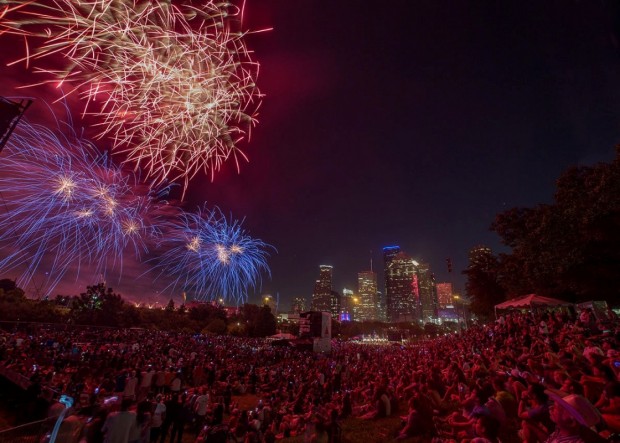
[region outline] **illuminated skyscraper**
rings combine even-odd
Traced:
[[[410,321],[417,319],[416,315],[416,308],[419,303],[419,296],[416,270],[418,263],[406,254],[400,251],[400,247],[396,246],[383,248],[384,256],[385,286],[386,290],[386,306],[387,320],[391,322]]]
[[[375,272],[371,271],[366,271],[358,273],[358,292],[359,296],[358,300],[357,321],[370,321],[378,319],[378,312],[379,304],[377,286],[377,276]]]
[[[333,267],[328,265],[320,265],[320,271],[319,278],[316,280],[312,298],[311,309],[315,311],[331,312],[332,308],[332,273]]]
[[[419,320],[420,319],[425,323],[438,318],[438,298],[435,278],[430,269],[429,265],[426,263],[420,263],[417,267],[418,299],[418,303],[417,311]]]
[[[452,303],[452,283],[436,283],[437,290],[437,294],[439,306],[440,308],[444,308]]]
[[[354,304],[355,296],[352,290],[344,288],[342,292],[341,300],[340,313],[340,320],[350,321],[354,319],[354,314],[353,316],[354,308]]]

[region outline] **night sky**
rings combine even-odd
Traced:
[[[310,297],[320,264],[334,265],[334,290],[357,289],[357,272],[369,269],[371,257],[382,286],[382,247],[397,244],[415,259],[429,263],[439,282],[450,281],[462,291],[468,250],[479,243],[501,251],[498,236],[488,230],[496,214],[516,206],[530,206],[551,201],[557,177],[570,165],[609,161],[620,138],[620,52],[618,42],[618,10],[612,1],[582,2],[450,2],[399,0],[387,2],[296,0],[246,0],[245,28],[270,31],[249,36],[247,41],[261,67],[257,85],[265,95],[250,142],[241,145],[249,159],[238,175],[233,163],[227,164],[212,182],[201,176],[192,181],[187,197],[187,210],[205,201],[244,221],[247,231],[278,249],[269,260],[272,276],[263,280],[263,293],[278,294],[285,309],[294,296]],[[7,70],[5,87],[21,82],[13,69]],[[123,281],[122,293],[132,297],[132,283]],[[445,259],[451,257],[455,271],[448,275]],[[18,95],[13,91],[3,90],[0,95]]]

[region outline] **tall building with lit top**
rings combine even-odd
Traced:
[[[353,291],[349,289],[344,288],[342,292],[341,299],[340,313],[339,317],[341,321],[350,321],[354,320],[354,301],[356,298]]]
[[[357,316],[356,320],[361,321],[370,321],[378,319],[379,301],[377,287],[377,274],[372,271],[358,272],[358,303]]]
[[[320,265],[319,270],[319,278],[316,280],[312,297],[311,309],[314,311],[331,312],[332,308],[332,275],[333,267],[329,265]]]
[[[389,322],[410,321],[417,320],[416,313],[416,309],[419,303],[417,276],[416,272],[418,263],[409,256],[400,250],[399,246],[391,246],[383,249],[384,257],[385,286],[386,294],[386,309],[387,319]]]
[[[440,308],[444,308],[452,303],[452,283],[436,283],[438,303]]]

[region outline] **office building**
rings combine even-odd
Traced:
[[[371,271],[358,272],[358,307],[356,321],[372,321],[377,320],[379,316],[378,313],[380,305],[378,297],[377,284],[377,276],[375,272]]]
[[[442,282],[444,283],[437,283],[436,285],[437,291],[437,295],[439,307],[443,309],[447,306],[452,304],[452,283]]]
[[[436,321],[438,317],[438,297],[435,279],[427,263],[419,263],[416,271],[417,275],[418,293],[418,302],[417,313],[420,320],[424,323]]]
[[[416,270],[418,263],[409,256],[400,250],[399,246],[391,246],[383,249],[384,257],[385,286],[386,294],[386,308],[387,320],[390,322],[413,321],[419,319],[419,294]]]
[[[319,270],[319,278],[316,280],[312,297],[311,309],[314,311],[332,312],[332,273],[333,267],[329,265],[320,265]]]

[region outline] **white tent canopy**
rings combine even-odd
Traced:
[[[500,310],[514,309],[529,308],[548,307],[571,306],[574,304],[572,303],[558,299],[536,295],[537,294],[529,294],[506,301],[495,306],[495,311]]]
[[[289,333],[279,333],[269,337],[269,339],[277,340],[286,339],[290,340],[298,338],[294,335]]]

